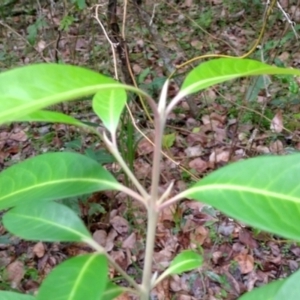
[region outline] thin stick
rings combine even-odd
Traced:
[[[113,43],[109,37],[106,30],[98,16],[98,11],[100,6],[101,8],[101,5],[95,5],[95,13],[94,17],[97,21],[102,29],[107,40],[111,46],[112,51],[113,55],[113,61],[114,67],[115,79],[118,80],[117,62],[116,53],[115,48],[120,44],[118,43]]]
[[[21,39],[28,45],[34,49],[38,54],[40,56],[42,60],[48,63],[49,61],[44,57],[40,51],[30,44],[28,40],[21,35],[11,27],[7,24],[0,20],[0,24],[8,29]]]

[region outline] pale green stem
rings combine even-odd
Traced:
[[[84,240],[84,241],[98,252],[105,255],[110,265],[121,275],[127,280],[129,284],[135,288],[138,292],[142,293],[142,291],[140,285],[137,284],[134,279],[133,279],[116,263],[105,250],[105,249],[92,239],[86,239],[88,240]]]
[[[186,197],[186,193],[187,195],[189,190],[186,190],[184,191],[179,194],[178,194],[171,198],[166,201],[159,206],[159,209],[163,209],[180,200]]]
[[[141,296],[141,300],[149,300],[151,290],[152,286],[151,282],[152,274],[152,263],[154,251],[156,228],[158,216],[157,202],[159,197],[158,195],[158,191],[160,176],[161,153],[162,143],[162,138],[164,126],[164,117],[160,118],[157,109],[154,110],[155,120],[155,145],[153,162],[152,175],[151,196],[148,203],[148,224],[147,229],[146,250],[144,262],[143,277],[142,284],[142,288],[143,292]]]
[[[142,185],[139,182],[125,162],[119,152],[117,148],[117,145],[114,145],[108,138],[104,133],[103,135],[103,139],[107,146],[109,150],[113,155],[129,178],[145,200],[146,202],[149,197],[149,195]]]
[[[140,300],[149,300],[151,289],[152,270],[152,266],[154,250],[156,230],[157,219],[158,217],[158,213],[156,209],[156,205],[153,200],[151,203],[148,208],[148,215],[147,236],[145,254],[143,273],[143,277],[141,289],[142,289]],[[151,204],[154,203],[154,205]]]

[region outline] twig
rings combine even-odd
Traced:
[[[0,20],[0,25],[4,26],[5,27],[15,34],[16,35],[21,39],[28,45],[34,49],[38,54],[42,60],[48,63],[49,61],[48,59],[43,56],[41,52],[32,45],[29,42],[29,41],[20,34],[7,24]]]
[[[155,3],[153,6],[153,8],[151,18],[149,24],[149,26],[152,26],[155,15],[155,10],[158,5],[158,4]]]
[[[287,21],[290,25],[293,31],[296,38],[297,39],[299,39],[299,36],[297,32],[296,31],[295,26],[294,28],[295,23],[296,22],[292,21],[288,13],[287,14],[281,5],[279,1],[277,1],[277,6],[280,10],[284,16]]]
[[[120,44],[118,43],[113,43],[109,37],[106,30],[98,16],[98,11],[100,6],[101,8],[101,5],[95,5],[95,13],[94,17],[97,21],[102,29],[107,40],[111,46],[112,51],[113,55],[113,60],[115,76],[115,79],[118,80],[117,62],[116,53],[115,48]]]

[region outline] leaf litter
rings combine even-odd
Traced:
[[[245,101],[250,81],[242,79],[231,84],[211,88],[193,98],[199,110],[196,117],[191,114],[186,102],[181,103],[169,117],[163,148],[174,161],[164,158],[161,164],[162,169],[160,191],[164,192],[170,181],[175,181],[173,193],[182,191],[196,178],[201,178],[210,172],[231,162],[263,154],[285,154],[300,150],[299,129],[299,103],[289,104],[282,99],[281,91],[288,83],[280,82],[279,88],[273,82],[268,85],[268,90],[260,89],[252,101]],[[204,264],[200,269],[180,275],[173,275],[161,282],[152,292],[155,299],[171,299],[175,294],[177,299],[236,299],[245,292],[279,278],[284,278],[299,268],[300,248],[296,243],[253,229],[227,218],[212,208],[199,203],[185,200],[162,211],[157,226],[155,249],[153,260],[153,271],[161,272],[181,250],[193,249],[205,256]],[[155,22],[163,28],[162,39],[173,53],[172,62],[174,66],[194,56],[210,52],[242,55],[257,36],[258,29],[256,8],[260,14],[263,7],[253,7],[254,12],[247,14],[241,4],[234,8],[216,0],[203,6],[192,0],[187,0],[179,5],[171,2],[159,4],[172,14],[161,11],[155,15]],[[55,61],[56,51],[64,62],[93,67],[108,74],[113,74],[109,48],[103,35],[93,32],[91,39],[80,33],[91,25],[86,12],[63,33],[56,46],[57,34],[55,26],[59,26],[63,13],[59,6],[53,11],[46,5],[41,12],[49,23],[45,28],[38,29],[34,46],[27,45],[26,35],[18,25],[32,24],[34,17],[25,13],[6,21],[22,38],[7,28],[1,37],[14,52],[11,65],[1,65],[2,69],[39,61]],[[121,194],[101,193],[71,202],[96,239],[124,269],[140,283],[144,256],[146,211]],[[0,275],[4,282],[0,289],[16,289],[23,292],[36,292],[42,280],[56,265],[67,258],[93,251],[84,244],[72,243],[34,243],[23,241],[9,235],[4,228],[0,229],[0,268],[5,271]],[[2,169],[16,162],[45,151],[66,149],[66,143],[71,142],[79,136],[80,146],[71,150],[82,151],[87,148],[95,150],[101,149],[102,145],[92,137],[71,126],[46,124],[25,123],[0,127],[0,165]],[[154,96],[158,95],[160,82],[155,79],[166,75],[157,50],[157,45],[135,29],[132,33],[131,53],[133,60],[133,71],[141,80],[140,85]],[[147,188],[150,180],[153,146],[146,138],[140,137],[133,165],[138,178]],[[295,48],[291,38],[286,42],[279,58],[287,65],[299,66],[299,56],[289,54]],[[79,118],[97,123],[84,102],[79,102],[76,107],[63,107],[64,112],[69,111]],[[142,131],[153,141],[154,133],[151,123],[143,117],[139,117]],[[268,40],[279,40],[275,33],[282,31],[279,23],[275,23],[275,29],[268,33]],[[175,82],[171,82],[169,97],[174,96],[179,87]],[[129,27],[134,21],[134,11],[128,11]],[[117,271],[110,269],[110,278],[118,277]],[[292,13],[298,11],[296,6],[285,6]],[[271,98],[280,103],[269,108]],[[122,295],[117,299],[135,299],[128,295]],[[140,76],[146,68],[150,68],[145,77]],[[119,166],[106,166],[115,171]],[[126,285],[125,281],[119,280],[120,285]],[[96,42],[92,50],[92,38]],[[121,173],[119,180],[125,180]],[[177,166],[184,167],[187,173]],[[184,68],[177,73],[185,72]]]

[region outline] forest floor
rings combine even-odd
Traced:
[[[300,151],[300,116],[299,81],[292,76],[261,76],[253,78],[243,78],[209,88],[192,98],[196,111],[185,102],[179,104],[169,118],[163,142],[164,151],[168,156],[163,158],[160,187],[163,192],[171,181],[175,181],[174,192],[182,190],[211,172],[231,162],[266,154],[286,154]],[[204,255],[205,262],[201,269],[168,279],[154,289],[152,299],[236,299],[245,292],[274,280],[288,276],[300,267],[300,245],[230,219],[217,211],[200,203],[186,200],[163,211],[159,219],[154,259],[154,270],[161,271],[160,266],[166,266],[180,250],[192,248]],[[187,0],[183,1],[160,1],[153,6],[149,0],[142,7],[151,17],[155,35],[136,14],[133,4],[129,3],[125,30],[130,62],[138,86],[157,98],[170,70],[194,57],[206,54],[219,54],[241,56],[249,51],[258,37],[263,25],[265,8],[264,1]],[[115,76],[110,46],[99,24],[94,17],[93,0],[82,10],[75,6],[65,7],[58,2],[50,1],[37,5],[38,1],[17,1],[0,3],[0,68],[2,72],[12,68],[39,62],[54,62],[67,63],[90,68],[108,76]],[[139,282],[141,278],[145,237],[145,211],[123,195],[104,192],[63,201],[78,213],[96,238],[127,272]],[[124,177],[101,141],[72,127],[61,124],[19,123],[0,127],[0,169],[4,168],[32,156],[49,151],[79,151],[104,164],[110,164],[120,179]],[[83,245],[66,243],[59,244],[27,242],[11,235],[0,225],[0,290],[15,290],[28,293],[35,292],[46,275],[61,261],[87,251]],[[300,26],[300,8],[292,1],[282,1],[282,7],[295,23],[289,24],[280,9],[276,7],[268,20],[262,41],[249,58],[280,66],[300,67],[300,43],[296,36]],[[126,112],[121,122],[118,140],[129,165],[133,168],[138,179],[147,187],[151,178],[151,162],[153,147],[140,132],[132,133],[132,123]],[[99,121],[92,111],[89,100],[51,107],[72,115],[81,120],[98,125]],[[135,122],[143,134],[152,139],[154,134],[153,125],[137,102],[131,107]],[[196,61],[178,70],[171,84],[170,97],[175,95],[185,73],[200,62]],[[106,6],[103,0],[98,16],[106,27]],[[121,5],[117,10],[121,29],[123,9]],[[124,285],[118,275],[111,270],[111,278]],[[122,295],[117,299],[133,299],[128,295]],[[127,230],[119,232],[117,227],[121,224]],[[122,67],[117,68],[122,79]]]

